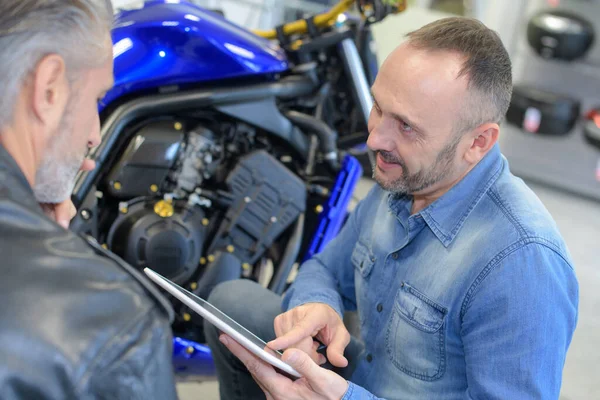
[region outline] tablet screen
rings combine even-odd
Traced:
[[[244,327],[208,302],[183,288],[179,287],[182,292],[205,309],[226,323],[240,334],[253,343],[281,360],[282,353],[268,348],[266,343]]]
[[[268,348],[266,343],[220,310],[205,300],[199,297],[180,286],[159,275],[153,271],[150,270],[145,272],[154,279],[157,277],[164,283],[181,293],[200,306],[200,307],[220,320],[246,339],[259,348],[265,351],[278,359],[281,359],[283,353]]]

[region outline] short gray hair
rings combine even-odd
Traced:
[[[106,37],[112,27],[113,15],[111,0],[0,0],[0,87],[2,91],[0,98],[0,128],[11,123],[16,99],[22,86],[37,64],[45,55],[58,54],[64,58],[70,78],[81,68],[98,66],[105,62]]]
[[[443,50],[456,52],[464,57],[464,63],[459,76],[467,76],[469,80],[469,97],[465,105],[466,109],[454,129],[459,133],[471,130],[484,123],[501,123],[509,107],[512,94],[512,70],[510,58],[498,34],[476,19],[460,17],[449,17],[431,23],[415,31],[408,34],[409,43],[415,47],[430,50]]]

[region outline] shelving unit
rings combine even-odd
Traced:
[[[535,181],[584,196],[600,200],[600,181],[597,173],[600,166],[600,151],[586,143],[582,129],[582,124],[578,123],[568,135],[556,137],[528,133],[513,125],[506,123],[502,128],[500,143],[502,151],[509,161],[514,174]],[[600,65],[595,61],[600,59],[600,42],[597,38],[591,50],[584,59],[573,62],[565,62],[543,59],[532,50],[527,42],[526,27],[530,17],[541,10],[550,8],[549,2],[542,0],[531,0],[526,6],[515,32],[511,55],[513,62],[513,81],[515,85],[523,84],[581,99],[582,114],[593,107],[600,106]],[[560,4],[560,9],[572,11],[589,20],[595,26],[596,32],[600,36],[600,8],[595,1],[562,0]]]

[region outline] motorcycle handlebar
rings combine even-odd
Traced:
[[[313,20],[315,25],[320,28],[324,28],[329,26],[335,22],[339,15],[349,10],[356,1],[360,11],[363,18],[370,18],[375,17],[374,23],[381,20],[387,15],[391,13],[399,13],[406,9],[406,0],[340,0],[336,5],[326,12],[316,15]],[[282,29],[285,36],[296,34],[305,34],[308,30],[306,20],[299,20],[283,25]],[[277,30],[273,29],[271,30],[258,30],[252,31],[257,35],[269,39],[277,39]],[[385,14],[381,14],[381,9],[385,10]]]

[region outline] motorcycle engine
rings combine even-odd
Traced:
[[[120,200],[118,215],[110,225],[106,238],[107,247],[138,269],[148,267],[181,285],[194,281],[198,282],[205,269],[209,269],[220,252],[234,256],[241,273],[242,265],[255,264],[283,231],[288,228],[305,209],[306,191],[304,183],[275,158],[263,150],[255,150],[245,154],[228,154],[233,145],[224,141],[222,135],[203,126],[195,127],[185,134],[181,123],[158,122],[147,125],[138,132],[107,177],[109,194]]]
[[[186,282],[195,272],[199,262],[206,235],[206,226],[202,224],[205,220],[203,210],[196,208],[189,208],[184,204],[176,202],[163,200],[155,201],[142,199],[122,210],[109,232],[107,243],[113,252],[119,255],[132,265],[140,269],[148,267],[178,283]]]

